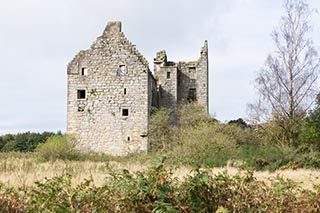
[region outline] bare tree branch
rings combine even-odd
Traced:
[[[260,114],[267,113],[266,118],[274,118],[278,123],[279,127],[283,129],[289,143],[293,143],[298,131],[297,124],[303,117],[312,104],[315,99],[317,89],[316,84],[320,70],[320,59],[311,39],[307,37],[311,29],[310,23],[310,18],[314,10],[310,10],[307,4],[302,0],[284,0],[284,8],[285,12],[281,20],[279,27],[274,29],[271,35],[276,47],[276,51],[268,56],[265,65],[258,74],[255,82],[255,86],[260,94],[259,103],[260,106],[252,104],[251,107],[257,106],[253,113]],[[264,107],[260,107],[263,103]]]

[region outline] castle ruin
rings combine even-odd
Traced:
[[[154,69],[152,74],[149,68],[147,60],[125,36],[121,30],[121,22],[109,22],[102,35],[92,44],[90,49],[80,51],[68,65],[67,72],[68,77],[67,112],[67,133],[75,135],[78,142],[76,146],[79,150],[105,153],[113,155],[123,155],[134,152],[144,152],[148,150],[148,125],[152,107],[169,107],[175,109],[179,103],[196,101],[208,111],[208,46],[206,41],[201,50],[200,57],[197,61],[185,62],[172,62],[167,60],[166,51],[159,51],[154,59]]]

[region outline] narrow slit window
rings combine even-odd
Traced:
[[[125,87],[124,89],[124,95],[128,94],[127,93],[127,91]]]
[[[80,99],[85,99],[86,97],[86,90],[77,90],[77,98]]]
[[[88,70],[87,67],[82,67],[81,71],[81,75],[84,76],[86,76],[88,74]]]
[[[128,143],[131,139],[130,137],[127,137],[127,138]]]
[[[167,79],[170,79],[171,75],[171,72],[167,72]]]
[[[128,116],[129,114],[129,110],[127,109],[122,109],[122,116]]]

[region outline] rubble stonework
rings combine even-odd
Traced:
[[[121,22],[109,22],[102,35],[92,44],[90,49],[79,52],[68,65],[67,73],[68,77],[67,132],[74,135],[77,139],[77,149],[87,152],[100,152],[115,155],[122,155],[134,152],[144,152],[148,150],[148,124],[152,106],[157,107],[171,107],[175,109],[179,102],[196,101],[208,111],[208,49],[207,41],[201,51],[199,60],[191,62],[168,62],[165,51],[158,52],[154,61],[154,76],[150,71],[147,61],[121,31]]]

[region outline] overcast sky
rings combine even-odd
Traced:
[[[247,103],[252,102],[256,96],[252,85],[256,72],[262,67],[268,54],[275,50],[270,36],[272,29],[278,25],[282,12],[282,1],[276,0],[165,0],[158,1],[141,0],[0,0],[0,98],[0,134],[13,133],[28,131],[66,131],[66,65],[81,49],[88,49],[95,39],[102,34],[107,22],[117,20],[122,21],[122,30],[128,38],[148,60],[150,68],[153,68],[152,60],[158,50],[166,50],[169,60],[174,61],[194,60],[198,59],[204,40],[208,40],[209,44],[210,88],[209,93],[210,113],[223,122],[228,120],[247,117],[246,110]],[[314,14],[312,23],[314,27],[312,37],[316,46],[320,46],[320,19],[319,14]],[[308,0],[310,7],[320,9],[320,0]]]

